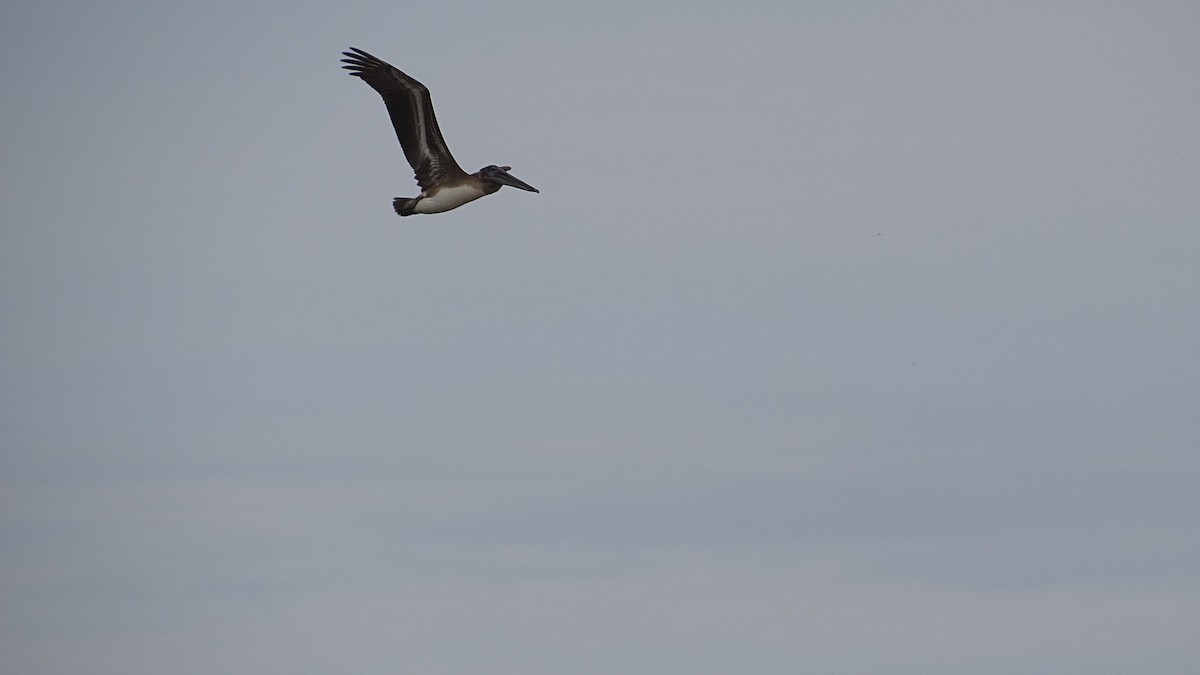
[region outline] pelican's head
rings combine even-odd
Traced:
[[[538,193],[537,189],[527,184],[508,173],[512,168],[508,166],[502,166],[490,165],[480,170],[479,175],[483,179],[501,186],[506,185],[533,192]]]

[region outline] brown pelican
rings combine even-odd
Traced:
[[[350,48],[342,62],[351,75],[359,77],[380,94],[385,103],[398,139],[422,192],[415,198],[395,198],[392,205],[399,216],[445,212],[497,191],[505,185],[537,193],[536,189],[508,173],[512,167],[490,165],[473,174],[467,174],[453,158],[440,131],[434,112],[429,91],[424,85],[387,63],[359,49]]]

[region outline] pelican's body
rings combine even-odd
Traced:
[[[362,79],[381,95],[388,109],[396,134],[422,192],[415,198],[396,197],[393,201],[394,209],[399,216],[445,212],[495,192],[505,185],[533,192],[539,191],[509,174],[511,167],[490,165],[473,174],[468,174],[460,168],[449,151],[439,129],[428,90],[424,85],[383,61],[361,50],[351,48],[342,60],[351,74]]]
[[[469,202],[480,198],[498,190],[500,186],[496,185],[485,185],[480,181],[474,180],[469,183],[463,182],[456,184],[444,184],[422,192],[411,208],[411,213],[419,213],[426,214],[439,213],[451,210]],[[404,207],[402,203],[410,200],[398,197],[394,201],[398,213],[404,214],[400,209]]]

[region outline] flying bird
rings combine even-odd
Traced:
[[[450,152],[437,123],[429,90],[421,83],[387,63],[354,47],[343,53],[343,67],[352,75],[360,78],[380,94],[384,101],[400,144],[422,191],[416,198],[397,197],[393,201],[393,208],[399,216],[445,212],[497,191],[505,185],[536,193],[537,189],[511,175],[509,166],[489,165],[472,174],[467,174],[458,164]]]

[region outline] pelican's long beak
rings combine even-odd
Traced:
[[[540,191],[508,173],[511,167],[497,167],[501,170],[494,174],[494,178],[500,183],[531,192],[538,193]]]

